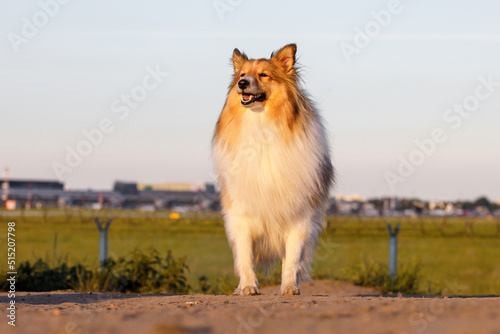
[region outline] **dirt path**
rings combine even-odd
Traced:
[[[115,333],[119,334],[144,333],[259,333],[398,333],[491,333],[500,334],[500,297],[465,298],[453,297],[425,298],[399,297],[381,297],[375,290],[353,286],[346,283],[331,281],[319,281],[301,286],[302,296],[278,296],[279,287],[268,287],[261,289],[262,295],[251,297],[241,297],[222,295],[145,295],[89,294],[64,292],[42,293],[16,293],[16,327],[8,326],[6,315],[9,300],[5,293],[0,294],[1,312],[0,333],[47,333],[60,334],[83,333]]]

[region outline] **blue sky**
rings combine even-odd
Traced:
[[[296,42],[306,89],[317,102],[329,132],[337,178],[336,193],[358,193],[366,197],[389,195],[415,196],[430,199],[475,198],[483,194],[500,201],[500,86],[494,86],[500,79],[500,3],[496,1],[337,1],[325,2],[283,1],[130,1],[110,2],[66,0],[67,4],[54,5],[57,0],[25,1],[1,0],[0,23],[0,167],[9,166],[11,177],[55,179],[54,163],[69,167],[61,177],[69,188],[107,189],[116,179],[146,182],[197,182],[214,180],[210,154],[210,142],[213,128],[224,101],[232,69],[228,60],[235,46],[252,57],[268,57],[272,51],[290,42]],[[144,78],[155,69],[168,74],[133,107],[125,118],[112,107],[114,101],[142,87]],[[83,132],[97,128],[103,119],[109,119],[113,127],[73,168],[67,165],[68,147],[75,150],[86,138]],[[447,111],[454,106],[473,102],[477,88],[484,95],[466,118]],[[429,155],[415,143],[431,141],[434,129],[441,129],[446,140],[427,147]],[[359,32],[367,33],[371,35],[366,46],[357,47],[354,40]],[[36,36],[26,37],[26,20],[33,24],[39,19]],[[347,45],[358,50],[347,59],[342,50]],[[493,86],[476,88],[489,79]],[[412,166],[401,167],[402,159]]]

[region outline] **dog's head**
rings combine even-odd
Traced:
[[[265,107],[268,102],[280,96],[286,95],[286,85],[295,84],[297,73],[295,66],[296,44],[290,44],[285,46],[276,52],[272,53],[270,59],[250,59],[236,48],[233,52],[232,62],[234,69],[234,76],[231,86],[232,94],[239,94],[241,106],[255,110]]]

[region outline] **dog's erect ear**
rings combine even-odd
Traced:
[[[290,71],[293,67],[295,63],[295,56],[297,49],[297,48],[296,44],[288,44],[279,50],[271,54],[271,59],[274,59],[282,64],[286,72]]]
[[[236,47],[233,52],[233,54],[232,61],[235,72],[235,73],[239,72],[244,63],[248,60],[248,59],[245,53],[241,53]]]

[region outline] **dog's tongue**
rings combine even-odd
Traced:
[[[243,94],[243,100],[246,101],[250,101],[253,97],[253,95],[247,94]]]

